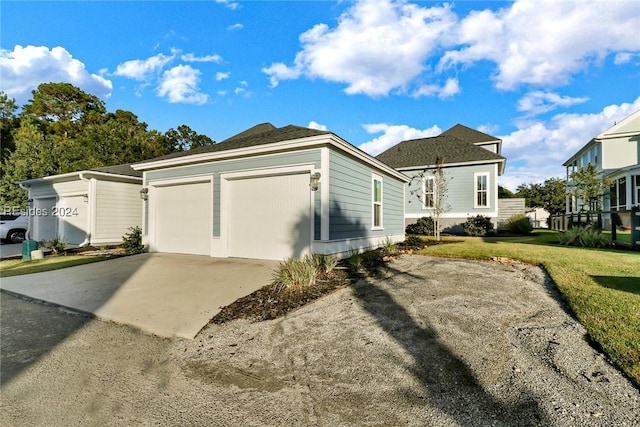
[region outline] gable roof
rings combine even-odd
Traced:
[[[285,141],[327,134],[331,134],[331,132],[313,129],[292,125],[276,128],[269,123],[264,123],[253,127],[221,142],[210,146],[198,147],[192,150],[176,152],[137,163],[142,164],[154,162],[161,160],[174,159],[198,154],[213,153]]]
[[[468,163],[501,163],[499,174],[504,169],[505,157],[494,153],[473,143],[448,134],[443,133],[439,136],[403,141],[380,154],[375,158],[397,169],[410,169],[432,167],[437,164],[438,159],[442,159],[443,165],[456,165]]]
[[[456,124],[456,125],[445,131],[440,135],[456,137],[464,141],[470,142],[474,144],[500,141],[500,139],[468,127],[460,124]]]
[[[263,123],[248,129],[221,142],[208,147],[199,147],[188,151],[178,152],[144,161],[131,165],[138,171],[169,167],[194,163],[198,163],[278,152],[316,147],[325,145],[334,147],[367,164],[399,180],[406,182],[410,181],[408,177],[331,132],[292,125],[276,128],[271,123]]]
[[[640,110],[638,110],[618,122],[611,127],[600,134],[595,138],[598,140],[625,137],[631,137],[640,135]]]
[[[142,181],[142,172],[133,169],[130,164],[122,164],[113,166],[96,168],[88,170],[84,170],[24,180],[16,182],[20,185],[30,186],[34,184],[49,182],[55,182],[92,177],[99,178],[110,181],[137,182]]]

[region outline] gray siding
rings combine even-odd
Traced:
[[[329,239],[334,240],[400,234],[404,233],[403,183],[337,151],[330,150],[330,202]],[[383,230],[372,230],[372,172],[383,177]]]
[[[102,239],[111,239],[115,242],[121,241],[123,235],[127,233],[129,227],[141,226],[142,218],[142,206],[139,192],[141,187],[141,184],[121,183],[96,180],[96,190],[95,235],[91,238]]]
[[[449,179],[447,197],[447,201],[450,206],[450,210],[446,214],[454,215],[459,214],[461,218],[482,214],[487,214],[496,211],[497,207],[493,203],[497,189],[495,169],[495,164],[487,164],[483,165],[461,166],[456,167],[445,168],[445,176]],[[474,208],[475,186],[474,173],[489,173],[489,179],[488,186],[489,192],[488,197],[489,203],[489,207],[485,208]],[[418,177],[410,185],[405,185],[405,210],[406,214],[423,214],[427,216],[429,212],[427,209],[423,209],[422,203],[415,194],[410,194],[410,190],[422,188]],[[422,170],[403,171],[406,176],[412,177],[417,176]]]
[[[187,166],[183,166],[149,171],[145,173],[146,184],[151,181],[200,175],[214,175],[213,196],[213,236],[220,237],[220,173],[244,170],[258,169],[292,165],[313,163],[315,168],[320,169],[320,149],[310,149],[271,155],[258,156],[229,160],[215,161]],[[315,234],[319,239],[320,220],[319,216],[320,192],[315,193]]]

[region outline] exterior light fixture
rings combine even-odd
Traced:
[[[140,198],[143,200],[148,200],[148,188],[142,188],[140,191]]]
[[[315,173],[311,174],[310,181],[310,185],[311,191],[317,191],[319,187],[319,183],[321,175],[318,171]]]

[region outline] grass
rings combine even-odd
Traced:
[[[631,232],[629,231],[617,231],[616,234],[616,241],[620,243],[632,244],[631,243]],[[609,231],[603,231],[603,235],[604,234],[610,237],[612,233]]]
[[[107,256],[57,256],[55,257],[49,256],[41,260],[24,261],[20,260],[4,260],[0,261],[0,277],[4,278],[14,276],[48,271],[70,267],[109,259],[112,258]]]
[[[555,283],[563,297],[577,318],[586,329],[589,335],[636,384],[640,384],[640,253],[608,249],[592,249],[557,245],[557,234],[552,231],[541,231],[532,236],[522,237],[445,237],[446,244],[429,246],[418,253],[423,255],[488,260],[492,257],[505,257],[544,267]]]

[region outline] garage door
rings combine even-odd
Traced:
[[[88,232],[88,203],[83,196],[73,196],[69,197],[63,197],[58,201],[56,213],[59,221],[59,231],[62,238],[67,244],[78,245],[82,243],[86,240]]]
[[[296,257],[309,253],[311,234],[311,198],[309,186],[309,173],[301,174],[272,176],[234,180],[229,182],[229,193],[225,199],[228,204],[228,248],[229,256],[236,257],[279,260],[289,257]]]
[[[152,225],[155,238],[154,250],[161,252],[209,255],[212,231],[212,193],[211,182],[207,181],[155,187],[154,191],[149,198],[153,204],[154,220]]]

